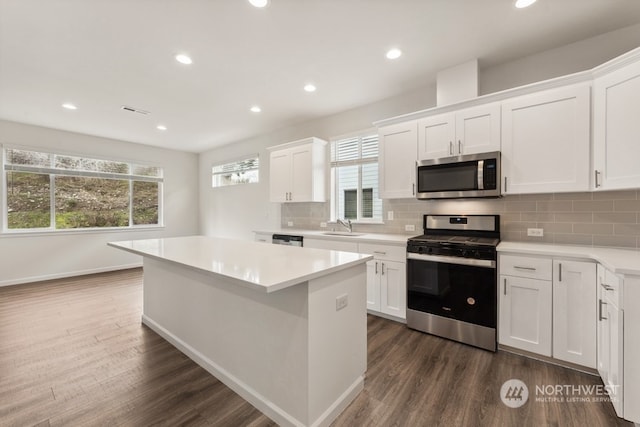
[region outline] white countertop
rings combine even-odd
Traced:
[[[301,236],[307,238],[344,241],[349,241],[365,243],[375,243],[402,246],[406,246],[408,238],[420,235],[422,230],[409,235],[399,234],[365,233],[355,232],[351,236],[347,235],[326,234],[333,232],[330,230],[313,230],[291,229],[271,229],[267,230],[254,230],[254,233],[267,234],[279,234]],[[342,233],[341,229],[338,233]]]
[[[537,255],[558,256],[593,260],[599,262],[608,269],[617,274],[630,275],[640,275],[640,251],[629,249],[622,249],[595,247],[590,247],[522,242],[514,242],[502,241],[497,248],[498,252],[511,252],[523,254]]]
[[[245,286],[267,292],[277,291],[303,282],[371,260],[373,256],[354,253],[278,245],[267,245],[259,242],[199,236],[108,242],[109,246],[147,257],[174,263],[205,273],[224,277]]]

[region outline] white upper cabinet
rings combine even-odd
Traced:
[[[416,120],[392,125],[379,128],[379,193],[381,199],[406,198],[411,198],[415,197],[416,162],[417,158],[417,123]]]
[[[455,117],[454,113],[449,113],[428,117],[418,120],[418,160],[424,160],[450,156],[454,155],[453,142],[455,139]]]
[[[500,150],[500,103],[492,103],[449,113],[428,117],[418,120],[418,160],[424,160],[467,154],[473,154]]]
[[[270,202],[326,202],[326,196],[327,142],[316,138],[309,138],[270,148]]]
[[[589,191],[590,163],[590,84],[579,84],[523,96],[504,101],[502,105],[502,152],[503,194]]]
[[[594,83],[594,187],[598,190],[605,190],[631,188],[640,188],[640,121],[639,117],[640,107],[640,60],[596,79]]]

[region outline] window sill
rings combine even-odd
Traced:
[[[19,237],[34,237],[60,235],[91,234],[116,233],[131,232],[142,232],[158,230],[162,230],[166,227],[163,225],[153,225],[149,226],[108,228],[98,228],[76,229],[52,230],[5,230],[0,233],[0,238]]]

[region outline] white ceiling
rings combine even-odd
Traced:
[[[255,9],[245,0],[0,0],[0,118],[14,121],[188,151],[197,152],[391,97],[435,82],[435,72],[477,57],[484,68],[640,22],[640,0],[540,0],[529,9],[515,10],[512,0],[272,0],[266,9]],[[386,49],[396,46],[402,49],[403,56],[394,62],[385,58]],[[195,62],[189,67],[174,61],[176,53],[188,53]],[[152,112],[147,116],[122,111],[122,104]],[[306,82],[314,82],[319,89],[312,95],[301,90]],[[78,105],[76,112],[60,108],[65,101]],[[253,104],[261,105],[263,112],[258,114],[248,111]],[[164,132],[155,129],[161,123],[169,128]]]

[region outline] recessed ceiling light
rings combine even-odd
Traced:
[[[157,128],[158,130],[165,131],[167,130],[167,127],[163,125],[158,125]]]
[[[73,104],[69,103],[66,103],[62,104],[62,107],[69,110],[76,110],[77,108],[78,107]]]
[[[317,88],[316,87],[314,84],[309,83],[304,86],[304,90],[307,92],[315,92]]]
[[[183,64],[188,65],[192,64],[192,59],[188,56],[184,54],[179,54],[175,56],[175,59],[179,62]]]
[[[386,57],[389,59],[395,59],[399,58],[402,54],[402,52],[401,50],[396,48],[393,48],[388,51],[387,50]]]
[[[262,8],[268,5],[269,1],[270,0],[249,0],[250,4],[257,8]]]
[[[260,113],[262,111],[260,107],[256,105],[255,105],[250,108],[250,111],[256,113]]]
[[[516,0],[515,5],[516,8],[525,8],[530,6],[536,2],[538,0]]]

